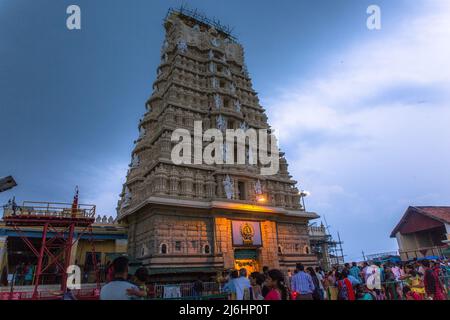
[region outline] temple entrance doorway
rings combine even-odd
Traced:
[[[252,250],[247,249],[243,250],[235,250],[234,255],[235,261],[234,266],[235,264],[235,269],[239,270],[243,268],[247,269],[247,275],[249,275],[253,272],[261,272],[260,264],[259,263],[258,258],[258,254],[257,250]]]

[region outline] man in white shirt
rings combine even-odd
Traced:
[[[128,275],[128,259],[122,256],[117,258],[113,261],[114,279],[106,285],[102,287],[100,294],[100,300],[131,300],[139,295],[140,291],[138,287],[131,283],[127,281]]]
[[[244,298],[244,294],[246,290],[249,291],[250,287],[251,287],[249,279],[247,277],[247,269],[243,268],[239,270],[239,277],[233,280],[235,288],[236,294],[236,299],[239,300],[243,300]]]

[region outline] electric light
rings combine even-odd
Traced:
[[[264,196],[262,195],[258,195],[257,198],[257,202],[263,203],[261,202],[266,202],[266,200]]]
[[[306,197],[310,195],[310,192],[308,191],[303,190],[299,192],[299,195],[302,197]]]

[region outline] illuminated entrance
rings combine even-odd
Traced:
[[[258,254],[256,250],[247,249],[239,250],[236,249],[234,253],[235,263],[235,269],[239,270],[243,268],[247,269],[247,274],[249,275],[253,272],[260,272],[261,270],[258,259]]]

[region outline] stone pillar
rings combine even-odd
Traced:
[[[226,269],[234,267],[234,251],[232,246],[231,231],[231,223],[230,219],[217,217],[215,220],[215,225],[216,243],[215,248],[217,254],[222,254],[224,261],[224,268]]]
[[[261,252],[260,259],[261,267],[266,266],[270,268],[279,268],[278,251],[277,233],[276,228],[276,223],[272,221],[262,221],[261,224],[261,229],[263,246]]]

